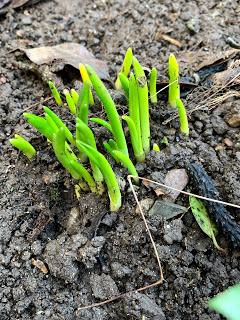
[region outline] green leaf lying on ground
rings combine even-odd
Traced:
[[[216,225],[212,222],[204,205],[202,201],[193,196],[190,196],[189,199],[190,206],[193,214],[198,224],[204,233],[206,233],[213,241],[214,246],[220,251],[224,251],[224,249],[223,249],[219,246],[215,237],[217,234],[217,229]]]
[[[209,301],[209,307],[214,310],[218,312],[224,316],[229,320],[239,320],[240,318],[240,283],[234,286],[229,288],[216,296]]]

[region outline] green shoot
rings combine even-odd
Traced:
[[[112,149],[111,145],[107,142],[105,142],[103,143],[105,148],[111,155],[115,160],[116,162],[120,162],[129,172],[129,174],[135,177],[135,182],[137,183],[139,182],[138,175],[138,174],[134,165],[128,156],[117,150]]]
[[[94,180],[90,174],[83,166],[83,165],[76,161],[72,159],[71,158],[70,163],[71,167],[86,181],[91,191],[95,193],[97,192],[96,185],[95,181]]]
[[[15,134],[14,138],[10,139],[10,144],[19,150],[22,151],[25,156],[30,160],[36,155],[36,151],[34,147],[24,138],[21,136],[17,134]]]
[[[129,81],[127,77],[127,75],[126,77],[123,73],[119,73],[119,78],[121,85],[122,88],[124,92],[126,98],[129,99]]]
[[[74,115],[76,114],[76,106],[74,101],[69,91],[70,90],[64,89],[63,93],[64,93],[68,107],[71,113]]]
[[[100,125],[104,127],[110,132],[112,133],[112,128],[110,124],[108,124],[110,123],[100,118],[90,118],[90,122],[91,121]]]
[[[71,132],[70,131],[60,118],[49,108],[45,106],[43,108],[46,114],[48,114],[50,116],[57,126],[59,128],[63,127],[64,128],[67,139],[71,144],[75,145],[75,141]]]
[[[77,104],[77,117],[83,121],[86,125],[88,124],[88,120],[89,104],[89,97],[90,87],[90,83],[89,81],[85,81],[87,82],[83,83],[82,89],[81,89],[79,97]]]
[[[135,157],[138,163],[139,162],[143,162],[145,159],[145,154],[142,147],[142,143],[141,139],[138,134],[136,126],[133,120],[128,116],[124,116],[121,118],[127,122],[130,134],[132,145]]]
[[[97,94],[103,105],[112,128],[114,138],[118,146],[118,150],[123,152],[124,154],[128,155],[128,151],[126,142],[122,126],[115,104],[112,99],[108,91],[104,85],[103,83],[95,72],[93,68],[88,65],[87,64],[86,68],[88,72],[90,79]]]
[[[181,133],[182,133],[188,136],[189,134],[189,128],[187,115],[186,110],[180,98],[177,98],[176,101],[176,105],[178,110],[180,125],[180,129]]]
[[[158,152],[160,152],[160,149],[157,143],[154,143],[153,146],[153,151]]]
[[[59,128],[58,127],[51,117],[46,113],[45,114],[45,118],[49,127],[50,127],[53,133],[56,133],[57,132]]]
[[[153,104],[157,103],[157,94],[156,90],[157,78],[157,69],[154,67],[153,67],[150,73],[149,87],[150,99]]]
[[[167,145],[165,146],[169,145],[169,142],[167,137],[165,136],[161,139],[161,143]]]
[[[91,81],[88,75],[88,73],[84,65],[82,64],[79,65],[80,72],[82,79],[83,84],[87,82],[89,82],[91,85]],[[94,105],[94,100],[93,95],[91,91],[91,88],[89,91],[89,103],[90,105]]]
[[[133,65],[136,78],[139,98],[139,99],[140,121],[142,142],[143,149],[146,155],[149,153],[150,149],[150,132],[149,115],[148,94],[148,87],[146,77],[143,68],[135,57],[133,57]]]
[[[240,310],[240,283],[239,283],[235,285],[231,287],[230,287],[223,292],[212,298],[209,302],[209,307],[214,310],[218,312],[228,319],[229,320],[239,320]]]
[[[131,74],[129,82],[129,115],[130,117],[133,121],[136,127],[138,136],[141,141],[141,127],[140,120],[139,101],[137,83],[134,74]]]
[[[30,124],[43,135],[50,141],[52,141],[53,135],[53,131],[51,127],[48,124],[47,120],[46,120],[43,118],[30,113],[23,113],[24,118],[28,121],[29,125]]]
[[[79,97],[79,95],[76,91],[76,90],[72,88],[70,91],[72,98],[75,104],[76,105],[77,105]]]
[[[170,54],[168,62],[169,83],[169,93],[168,100],[171,107],[176,107],[176,99],[180,98],[180,94],[179,77],[179,67],[176,58],[173,54]]]
[[[71,174],[73,178],[78,180],[79,179],[81,178],[80,174],[71,166],[70,161],[71,160],[70,153],[66,153],[66,136],[65,131],[63,127],[62,127],[57,131],[58,132],[53,134],[53,138],[52,142],[54,151],[56,156],[58,160],[67,171]]]
[[[209,217],[208,213],[202,201],[193,196],[190,196],[189,199],[190,206],[193,214],[199,226],[205,234],[207,234],[213,241],[214,246],[220,251],[224,251],[218,244],[216,239],[215,236],[216,236],[218,231],[216,226],[211,220]]]
[[[52,81],[48,81],[48,84],[52,94],[58,106],[61,106],[62,104],[62,100],[60,96],[60,94],[58,90]]]
[[[130,71],[131,65],[132,65],[132,61],[133,57],[132,50],[133,49],[129,48],[127,50],[119,73],[122,73],[127,77]],[[116,89],[119,90],[123,87],[121,87],[121,82],[118,75],[115,85]]]
[[[80,179],[84,179],[87,183],[89,187],[92,192],[96,192],[96,186],[95,182],[89,173],[81,164],[76,161],[76,157],[75,154],[69,152],[68,150],[68,146],[66,140],[66,135],[65,131],[63,127],[61,127],[57,132],[57,133],[53,135],[53,148],[56,156],[58,160],[66,170],[70,173],[73,178],[78,180]],[[83,185],[81,182],[79,184]]]
[[[109,138],[108,143],[112,150],[117,150],[117,145],[115,141],[116,140],[110,139]]]
[[[108,189],[108,192],[110,200],[110,210],[113,211],[117,211],[121,206],[121,194],[118,182],[114,173],[109,163],[105,157],[99,152],[90,146],[77,140],[76,143],[79,149],[86,153],[86,154],[100,169],[102,173]]]
[[[82,120],[78,119],[77,118],[76,133],[76,139],[90,146],[96,150],[97,150],[96,143],[94,135],[92,131]],[[94,178],[97,183],[99,192],[101,194],[103,193],[104,189],[102,185],[103,180],[103,176],[99,168],[91,159],[90,157],[90,162],[92,169]],[[78,150],[81,152],[81,149]]]

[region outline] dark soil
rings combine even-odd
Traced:
[[[123,205],[119,213],[109,213],[107,198],[100,199],[91,194],[82,194],[78,203],[74,195],[73,182],[56,160],[46,141],[27,125],[21,117],[23,110],[35,104],[30,110],[40,114],[42,109],[41,100],[50,96],[47,87],[36,74],[22,70],[16,65],[17,55],[13,50],[20,47],[35,47],[43,45],[53,45],[64,42],[79,42],[93,52],[98,59],[108,60],[112,75],[117,71],[127,47],[131,47],[143,65],[157,67],[161,76],[166,77],[166,63],[169,52],[177,52],[178,56],[184,51],[217,53],[230,48],[225,37],[232,37],[239,42],[239,20],[240,8],[237,0],[228,1],[204,0],[194,2],[182,1],[105,1],[101,0],[67,1],[43,1],[32,7],[10,12],[1,18],[0,29],[0,138],[1,142],[0,251],[0,319],[68,320],[79,319],[105,320],[110,319],[160,319],[178,320],[183,319],[221,319],[218,315],[208,309],[207,302],[211,296],[240,281],[239,250],[234,250],[220,231],[219,243],[228,249],[225,255],[217,251],[208,237],[199,229],[190,212],[166,222],[148,219],[162,261],[165,281],[160,286],[138,293],[131,294],[120,300],[101,307],[80,311],[79,308],[149,284],[159,279],[157,263],[141,217],[135,212],[136,204],[126,181],[126,171],[118,167],[114,168],[122,179]],[[237,204],[240,196],[239,174],[240,170],[240,147],[239,128],[232,128],[225,121],[233,108],[239,108],[240,100],[232,98],[208,112],[200,110],[193,113],[190,120],[191,136],[187,140],[179,136],[177,120],[162,126],[163,119],[160,110],[167,110],[166,102],[161,101],[151,110],[152,126],[152,142],[159,142],[166,135],[171,143],[159,153],[151,152],[145,164],[138,166],[140,175],[160,181],[170,169],[183,168],[192,160],[201,162],[214,181],[223,199]],[[30,163],[10,147],[8,140],[15,132],[20,133],[30,140],[39,151],[36,159]],[[152,204],[157,198],[153,188],[142,185],[137,189],[139,200],[150,198]],[[159,39],[157,33],[167,34],[183,43],[181,49]],[[50,271],[46,274],[33,264],[39,259]],[[178,204],[187,206],[186,197],[180,197]],[[232,215],[240,222],[239,211],[231,210]],[[189,64],[187,74],[193,76],[193,70]],[[190,180],[187,190],[194,190]],[[196,97],[201,102],[201,94]],[[191,106],[190,95],[188,101]]]

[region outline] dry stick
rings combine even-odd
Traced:
[[[49,97],[45,99],[42,101],[40,101],[28,107],[23,110],[22,109],[22,113],[27,111],[38,105],[46,102],[52,99],[53,99],[52,95],[51,97]]]
[[[194,108],[192,110],[188,111],[188,115],[189,115],[198,110],[202,108],[206,103],[210,99],[217,95],[222,90],[228,86],[235,80],[240,76],[240,74],[239,72],[236,76],[231,79],[231,80],[221,87],[211,95],[204,100],[198,105]],[[178,117],[178,115],[176,115],[171,117],[162,123],[164,125],[165,125]]]

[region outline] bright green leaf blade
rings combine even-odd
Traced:
[[[168,62],[169,83],[169,92],[168,97],[169,103],[171,107],[176,107],[176,99],[179,98],[180,98],[180,94],[179,77],[179,66],[175,56],[172,54],[170,54]]]
[[[24,138],[22,136],[15,134],[14,138],[10,139],[10,141],[11,145],[18,149],[18,150],[22,151],[25,156],[30,160],[35,156],[36,152],[35,148]]]
[[[60,94],[54,83],[52,81],[48,81],[48,84],[52,94],[55,100],[58,105],[58,106],[62,105],[62,100],[60,96]]]
[[[229,320],[239,320],[240,318],[240,284],[238,284],[234,286],[229,288],[216,296],[209,301],[209,307],[214,310],[218,312],[224,316]]]
[[[177,98],[175,102],[176,102],[176,106],[178,110],[179,119],[180,123],[180,131],[184,134],[188,136],[189,134],[189,128],[187,115],[185,107],[181,99],[179,98]]]
[[[123,62],[123,63],[119,72],[119,73],[123,73],[126,76],[128,76],[132,64],[132,60],[133,56],[132,49],[130,48],[128,48],[125,55]],[[121,82],[118,75],[115,85],[116,89],[119,90],[121,89]]]
[[[60,118],[49,108],[45,106],[43,108],[46,114],[48,114],[56,124],[59,129],[63,127],[65,131],[65,134],[67,139],[71,144],[75,145],[75,141],[71,132],[70,131]]]
[[[142,143],[143,149],[146,155],[150,152],[150,119],[149,114],[148,93],[148,88],[147,81],[143,67],[141,65],[138,60],[134,57],[133,58],[133,64],[135,76],[137,82],[137,86],[139,98],[140,123],[141,127],[141,133]]]
[[[110,124],[112,128],[113,136],[114,134],[114,139],[118,145],[118,149],[127,155],[128,155],[128,150],[126,141],[121,121],[114,102],[112,98],[107,89],[99,77],[91,66],[87,65],[86,64],[86,68],[93,86],[97,94],[97,95],[103,104],[105,110]]]
[[[76,105],[73,98],[72,97],[69,91],[70,90],[64,89],[63,92],[65,96],[68,107],[71,113],[74,115],[76,114]]]
[[[214,244],[217,249],[223,251],[223,250],[218,244],[216,240],[215,236],[217,233],[217,228],[215,224],[213,223],[209,217],[208,213],[202,201],[193,196],[190,196],[189,199],[190,206],[193,214],[199,226],[205,234],[206,234],[212,239]]]
[[[30,124],[43,135],[49,140],[52,141],[52,137],[54,132],[50,126],[49,126],[47,121],[43,118],[30,113],[23,113],[24,118],[28,121],[29,125]]]
[[[121,84],[121,86],[124,92],[126,98],[129,99],[129,81],[127,77],[127,75],[126,77],[123,73],[119,73],[119,77]]]
[[[106,121],[100,118],[90,118],[90,122],[91,121],[105,127],[106,129],[112,133],[112,128],[109,122]]]
[[[149,87],[150,99],[152,103],[157,103],[157,94],[156,90],[157,80],[157,69],[154,67],[153,67],[150,73]]]

